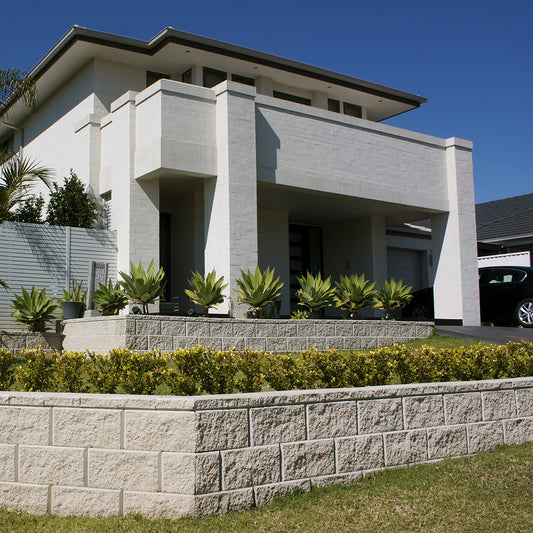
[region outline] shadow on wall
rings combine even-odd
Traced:
[[[263,181],[276,184],[277,156],[277,152],[281,146],[280,139],[270,125],[262,113],[260,109],[256,108],[256,127],[257,173],[257,179]]]

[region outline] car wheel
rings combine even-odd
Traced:
[[[515,318],[519,325],[524,327],[533,328],[533,299],[525,299],[519,303],[516,309],[515,314]]]
[[[412,319],[425,320],[432,318],[429,310],[427,306],[423,304],[418,304],[413,307],[411,315]]]

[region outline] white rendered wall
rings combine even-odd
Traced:
[[[436,319],[462,319],[463,325],[480,325],[476,228],[471,143],[454,138],[446,139],[447,147],[446,152],[448,187],[449,213],[432,216],[432,237],[435,274],[434,279],[434,302]]]

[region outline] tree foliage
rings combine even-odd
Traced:
[[[57,225],[88,228],[92,228],[99,217],[97,202],[92,194],[86,190],[84,184],[78,177],[75,172],[71,169],[69,178],[65,177],[63,186],[59,186],[54,182],[47,209],[47,222],[52,225]]]

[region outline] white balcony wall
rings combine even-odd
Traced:
[[[136,178],[168,170],[191,175],[206,176],[213,176],[217,174],[216,161],[216,141],[215,94],[213,90],[169,80],[160,80],[136,96],[136,135],[135,174]]]
[[[445,140],[298,104],[258,95],[256,118],[258,180],[277,184],[419,207],[444,211],[448,209],[447,197]]]

